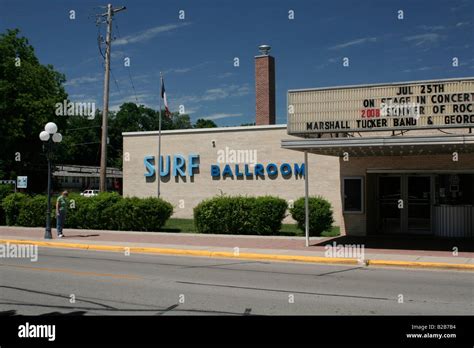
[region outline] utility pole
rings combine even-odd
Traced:
[[[118,12],[126,9],[126,7],[122,7],[113,9],[112,4],[108,4],[106,13],[98,15],[102,17],[106,17],[107,31],[106,35],[105,68],[104,87],[103,102],[102,126],[101,145],[100,177],[100,184],[99,188],[100,192],[105,192],[107,189],[107,180],[106,176],[107,160],[108,119],[109,99],[110,62],[112,22],[113,15]]]

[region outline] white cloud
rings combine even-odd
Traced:
[[[113,45],[117,46],[147,41],[162,33],[174,30],[192,24],[188,22],[184,22],[177,24],[170,24],[159,26],[153,27],[135,34],[129,35],[114,41]]]
[[[210,89],[206,90],[204,94],[201,98],[204,101],[210,101],[228,98],[229,97],[236,97],[243,96],[249,94],[250,88],[246,85],[239,86],[237,85],[229,85],[231,86],[226,86],[218,88]]]
[[[242,116],[242,113],[218,113],[203,117],[202,117],[203,119],[212,120],[216,120],[226,118],[234,117],[238,117]]]
[[[359,45],[370,42],[376,42],[378,38],[374,37],[365,37],[367,38],[362,38],[354,40],[336,45],[330,47],[329,49],[332,50],[336,50],[346,48],[352,46]]]
[[[419,68],[413,69],[407,69],[403,70],[403,72],[408,73],[419,71],[425,71],[434,69],[435,67],[424,66]]]
[[[318,70],[319,70],[323,69],[327,67],[331,64],[333,64],[337,62],[339,60],[336,58],[330,58],[325,62],[316,66],[315,68]]]
[[[111,53],[111,58],[114,59],[123,59],[125,56],[125,52],[119,50],[117,51],[112,50]]]
[[[118,112],[120,110],[120,106],[124,103],[115,103],[117,104],[113,104],[109,105],[109,111],[114,112]]]
[[[446,27],[441,25],[434,26],[424,25],[419,25],[421,26],[417,26],[421,29],[431,31],[437,31],[446,29]]]
[[[91,83],[95,83],[101,80],[102,79],[101,75],[98,74],[94,76],[85,76],[71,79],[71,80],[65,82],[64,85],[67,86],[77,86],[83,84]]]
[[[243,85],[223,85],[219,87],[206,90],[203,94],[199,95],[189,95],[180,97],[175,99],[176,103],[185,105],[189,103],[195,103],[220,100],[228,98],[244,96],[250,94],[250,89],[247,83]]]
[[[231,72],[226,72],[218,75],[217,74],[217,78],[222,79],[222,78],[226,78],[231,76],[235,74]]]
[[[427,33],[425,34],[421,34],[409,36],[403,38],[403,41],[410,42],[414,43],[415,46],[421,46],[425,45],[434,44],[438,42],[442,37],[441,35],[434,33]]]
[[[171,73],[180,74],[189,72],[206,65],[212,62],[209,61],[206,61],[192,66],[191,67],[171,68],[164,71],[163,70],[163,75],[169,74]]]

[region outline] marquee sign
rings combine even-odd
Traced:
[[[303,90],[289,90],[288,95],[288,135],[304,135],[329,132],[333,133],[350,132],[422,129],[435,128],[455,128],[474,127],[474,78],[431,81],[424,81],[378,85],[351,86],[336,88],[327,88]]]

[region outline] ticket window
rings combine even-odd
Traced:
[[[470,205],[474,205],[474,174],[440,174],[435,176],[435,205],[448,205],[453,206]]]

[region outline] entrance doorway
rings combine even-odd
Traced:
[[[402,174],[379,174],[377,182],[377,233],[386,234],[431,234],[432,201],[432,175]]]

